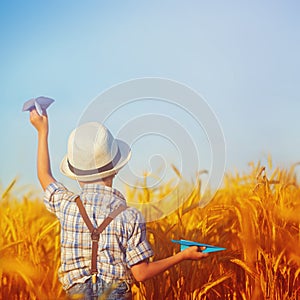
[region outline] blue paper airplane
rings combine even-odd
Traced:
[[[53,99],[41,96],[42,97],[33,98],[25,102],[23,106],[23,111],[30,111],[35,108],[36,108],[37,111],[39,115],[42,115],[46,110],[54,101]]]
[[[223,248],[206,244],[204,244],[192,241],[186,240],[180,239],[182,240],[171,240],[172,242],[180,244],[180,251],[182,251],[191,246],[195,246],[206,247],[204,250],[201,251],[204,253],[208,253],[222,251],[227,249],[225,248]]]

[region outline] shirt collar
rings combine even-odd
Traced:
[[[117,190],[117,189],[107,186],[99,184],[94,184],[84,184],[82,188],[82,193],[100,193],[104,195],[117,197],[124,201],[126,201],[125,198],[122,193]]]

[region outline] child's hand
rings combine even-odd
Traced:
[[[32,109],[30,112],[30,121],[32,125],[36,128],[39,133],[48,133],[48,117],[46,113],[42,113],[44,114],[42,116],[37,113],[36,109]]]
[[[208,256],[208,253],[204,253],[201,251],[205,250],[205,247],[193,246],[191,246],[186,249],[182,251],[183,256],[184,254],[184,259],[187,260],[199,260]]]

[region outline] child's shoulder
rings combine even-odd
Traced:
[[[145,220],[141,212],[136,208],[132,206],[127,206],[126,211],[125,209],[124,214],[128,219],[133,221],[137,223],[145,223]]]

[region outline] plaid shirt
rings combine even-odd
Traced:
[[[48,210],[55,214],[60,221],[61,229],[61,266],[59,270],[59,279],[66,290],[76,283],[83,283],[90,277],[91,257],[91,238],[90,233],[81,216],[75,201],[77,195],[68,190],[61,183],[55,182],[47,187],[44,197],[44,202]],[[146,229],[145,222],[140,212],[134,208],[128,208],[117,216],[100,235],[97,264],[98,272],[101,278],[107,282],[118,281],[123,281],[132,282],[133,277],[129,268],[133,265],[148,258],[153,255],[152,249],[146,239]],[[84,184],[80,197],[90,219],[95,227],[98,227],[108,214],[121,205],[125,205],[126,202],[122,194],[116,190],[109,187],[96,184]]]

